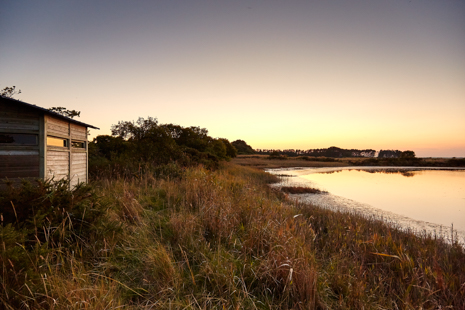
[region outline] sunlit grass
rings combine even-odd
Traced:
[[[317,158],[313,160],[311,157],[289,157],[285,160],[281,159],[270,159],[268,155],[240,155],[235,158],[233,158],[231,162],[238,165],[258,168],[265,169],[282,168],[295,167],[340,167],[349,165],[348,161],[342,161],[331,159],[328,161],[324,161],[324,158]]]
[[[328,192],[324,191],[314,188],[302,186],[283,186],[279,188],[281,189],[280,190],[286,193],[295,194],[319,194],[326,193]]]
[[[214,172],[200,167],[176,169],[176,173],[160,175],[146,173],[133,178],[101,179],[77,192],[64,192],[51,188],[41,190],[42,197],[54,202],[64,201],[62,197],[72,197],[73,208],[63,205],[54,220],[46,213],[55,209],[32,214],[28,225],[17,222],[14,217],[3,219],[0,228],[0,306],[6,309],[30,308],[35,309],[332,309],[337,308],[364,309],[424,309],[452,306],[459,309],[464,307],[465,259],[464,249],[456,243],[452,245],[428,235],[419,236],[387,225],[381,221],[354,214],[335,212],[288,200],[285,195],[266,185],[277,181],[277,177],[252,168],[226,164]],[[11,195],[2,194],[1,214],[11,207]],[[29,199],[25,196],[14,203],[20,205]],[[94,217],[88,217],[86,212],[93,212]]]

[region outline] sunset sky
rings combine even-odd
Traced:
[[[110,134],[111,124],[149,116],[157,117],[159,122],[208,128],[210,136],[244,140],[254,148],[304,149],[329,147],[413,150],[420,157],[465,157],[465,0],[442,0],[236,1],[141,1],[103,0],[48,1],[6,0],[0,2],[0,89],[15,85],[23,92],[15,98],[46,108],[60,106],[81,111],[80,121],[96,126],[102,130],[91,130],[91,136]]]

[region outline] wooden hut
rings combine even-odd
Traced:
[[[100,129],[95,127],[61,115],[40,107],[17,100],[0,96],[0,180],[7,179],[17,183],[20,179],[33,179],[37,178],[58,180],[64,178],[69,178],[71,188],[79,183],[88,181],[88,151],[87,128]]]

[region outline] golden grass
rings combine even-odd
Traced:
[[[280,190],[286,193],[295,194],[318,194],[327,193],[326,191],[322,191],[318,189],[309,187],[297,186],[293,187],[283,186],[279,188],[281,189]]]
[[[286,168],[297,167],[336,167],[349,166],[348,162],[344,161],[330,161],[326,162],[322,161],[317,161],[305,160],[299,157],[290,157],[286,159],[268,159],[269,155],[240,155],[230,161],[233,163],[242,166],[246,166],[258,168],[263,169]]]
[[[465,252],[458,244],[449,245],[440,239],[398,230],[377,220],[352,214],[335,212],[288,200],[285,195],[266,186],[277,178],[256,169],[227,163],[215,172],[198,167],[184,169],[181,177],[161,179],[147,173],[137,178],[101,180],[92,185],[97,194],[89,204],[106,212],[85,232],[79,230],[76,222],[80,217],[64,216],[62,223],[48,230],[50,243],[40,242],[42,226],[37,228],[30,240],[22,239],[24,233],[16,223],[0,223],[0,307],[7,309],[262,309],[408,309],[464,308]]]

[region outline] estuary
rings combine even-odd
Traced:
[[[289,186],[308,186],[329,192],[326,194],[290,195],[294,198],[324,207],[348,210],[381,217],[385,220],[420,231],[424,230],[450,238],[452,229],[455,236],[464,244],[465,238],[465,169],[446,168],[380,167],[353,167],[337,168],[329,168],[277,169],[268,171],[274,174],[286,175],[279,184]]]

